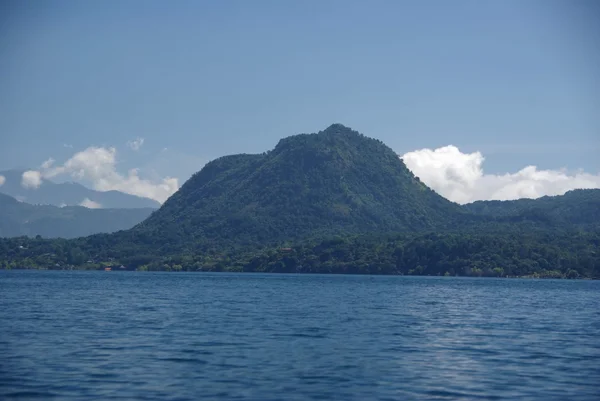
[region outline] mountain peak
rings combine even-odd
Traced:
[[[389,154],[394,153],[387,147],[381,141],[368,137],[341,124],[336,123],[317,133],[294,135],[281,139],[273,151],[274,154],[284,153],[307,154],[329,154],[333,156],[337,155],[343,159],[348,159],[351,155],[359,153],[362,151],[369,151],[375,148]]]
[[[344,125],[340,123],[334,123],[325,129],[325,130],[321,131],[322,133],[335,134],[353,133],[357,134],[358,132],[351,129],[351,128]]]

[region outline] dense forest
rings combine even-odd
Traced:
[[[0,240],[0,268],[101,269],[107,267],[125,270],[213,271],[373,274],[516,277],[600,278],[600,190],[577,190],[563,196],[504,202],[479,202],[463,206],[450,202],[427,187],[408,170],[400,158],[384,144],[336,124],[317,134],[302,134],[283,139],[273,150],[263,154],[226,156],[210,162],[146,220],[129,230],[68,240],[20,237]]]
[[[415,235],[394,235],[337,237],[325,240],[308,240],[301,243],[242,250],[230,249],[210,253],[181,252],[160,256],[125,243],[112,249],[112,256],[102,255],[94,247],[84,248],[78,241],[34,239],[22,237],[0,240],[0,267],[4,268],[97,269],[112,267],[134,270],[270,272],[311,273],[379,274],[520,277],[524,276],[562,278],[600,278],[600,231],[592,232],[539,232],[526,234],[431,233]]]

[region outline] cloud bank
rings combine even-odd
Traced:
[[[42,181],[42,177],[40,171],[30,170],[23,173],[21,183],[22,187],[30,189],[37,189],[41,185]]]
[[[91,209],[97,209],[102,208],[102,205],[100,203],[96,202],[93,201],[87,198],[86,198],[78,205]]]
[[[6,180],[4,176],[2,175],[0,175],[0,186],[2,186],[5,182]]]
[[[37,183],[41,183],[41,177],[50,178],[60,175],[67,174],[77,180],[85,179],[90,181],[94,189],[101,191],[115,190],[134,195],[150,198],[162,203],[178,190],[179,186],[177,178],[166,177],[159,180],[149,180],[139,177],[139,169],[130,169],[127,174],[122,174],[117,171],[117,150],[113,147],[108,148],[102,147],[89,147],[83,151],[76,153],[62,165],[55,166],[53,158],[48,160],[42,164],[40,171],[29,171],[23,174],[23,186],[25,182],[32,187]],[[37,176],[40,181],[35,181]]]
[[[127,142],[127,146],[134,151],[138,151],[142,146],[144,143],[145,139],[140,137],[138,137],[133,140],[131,140]]]
[[[401,156],[408,168],[427,185],[443,196],[455,202],[462,204],[480,200],[511,200],[523,198],[536,198],[547,195],[561,195],[570,190],[577,189],[600,188],[600,173],[596,175],[580,171],[570,173],[563,169],[559,170],[538,170],[536,166],[528,166],[515,173],[497,174],[485,174],[483,169],[484,157],[480,152],[468,153],[463,153],[456,147],[451,145],[435,149],[422,149],[407,153]]]

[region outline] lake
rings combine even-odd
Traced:
[[[588,281],[364,276],[247,274],[33,271],[0,271],[0,399],[122,400],[447,400],[600,400],[600,281]]]

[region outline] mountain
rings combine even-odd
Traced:
[[[546,196],[536,199],[523,199],[508,201],[478,201],[462,206],[466,211],[481,216],[492,217],[500,220],[516,222],[525,220],[536,221],[557,226],[573,225],[578,226],[593,226],[600,227],[600,189],[580,189],[570,191],[560,196]]]
[[[600,227],[598,223],[598,191],[572,191],[561,197],[505,202],[481,202],[460,206],[443,198],[419,181],[392,150],[377,140],[368,138],[342,125],[336,124],[317,134],[301,134],[282,139],[273,150],[260,154],[244,154],[222,157],[211,162],[187,181],[162,207],[132,229],[70,240],[58,239],[51,240],[19,238],[0,239],[0,268],[37,267],[98,269],[117,264],[133,270],[248,271],[491,276],[525,276],[567,278],[600,276]],[[14,223],[14,219],[0,220],[0,227]]]
[[[80,184],[71,182],[57,183],[43,178],[41,185],[37,188],[25,188],[21,185],[22,179],[22,175],[26,170],[8,170],[0,172],[0,176],[5,178],[4,184],[0,186],[0,192],[11,196],[21,201],[33,204],[61,206],[76,206],[87,200],[100,204],[102,208],[157,208],[161,205],[154,200],[124,193],[117,191],[98,191],[90,189]]]
[[[317,236],[400,231],[410,232],[448,225],[463,211],[459,206],[447,200],[428,188],[413,175],[394,151],[379,141],[367,137],[340,124],[335,124],[316,134],[301,134],[282,139],[273,150],[262,154],[244,154],[222,157],[211,162],[187,181],[155,214],[132,230],[132,235],[155,243],[182,246],[187,244],[220,245],[226,244],[247,245],[271,243]]]
[[[32,205],[20,202],[6,194],[0,194],[0,237],[31,236],[73,238],[99,233],[109,233],[121,230],[129,229],[149,216],[155,210],[151,208],[125,209],[90,209],[79,206],[58,207],[47,205]]]

